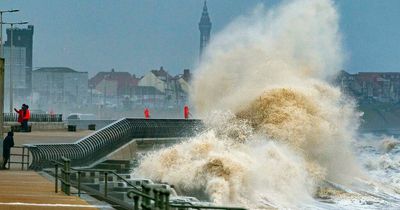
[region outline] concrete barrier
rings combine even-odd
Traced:
[[[25,144],[24,146],[28,147],[32,155],[32,160],[31,169],[39,169],[52,166],[52,160],[59,160],[63,157],[70,159],[73,166],[88,167],[101,161],[107,156],[120,148],[135,139],[152,138],[183,138],[192,136],[204,129],[202,121],[193,119],[188,120],[178,119],[141,119],[123,118],[73,143],[41,144]]]
[[[32,127],[32,131],[36,131],[53,130],[65,130],[66,126],[64,122],[28,122],[28,124]],[[3,131],[7,131],[6,132],[10,131],[10,128],[14,126],[20,126],[20,123],[16,122],[5,122],[4,124]]]
[[[87,130],[89,127],[89,125],[95,125],[95,129],[98,130],[99,130],[116,121],[118,120],[67,120],[65,121],[66,125],[76,125],[77,129],[83,129]]]

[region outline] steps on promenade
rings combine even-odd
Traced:
[[[88,210],[95,209],[112,209],[108,206],[100,205],[92,205],[76,196],[65,196],[62,192],[56,193],[54,191],[54,183],[38,174],[37,172],[31,171],[0,170],[0,210],[5,209],[14,210],[23,209],[29,210],[33,209],[36,210],[42,209],[46,210],[53,209],[84,209]]]

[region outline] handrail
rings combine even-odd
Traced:
[[[103,169],[95,169],[79,168],[69,167],[69,171],[84,172],[98,172],[109,173],[114,175],[120,179],[125,183],[131,187],[133,187],[137,192],[143,196],[147,196],[145,194],[141,194],[141,192],[137,187],[133,185],[125,179],[118,174],[117,174],[115,170]],[[58,166],[65,166],[66,162],[67,162],[70,160],[62,156],[62,161],[63,159],[64,163],[57,161],[52,161],[52,162],[55,166],[55,174],[59,175],[58,174]],[[58,182],[57,183],[58,176],[55,176],[56,180],[56,186]],[[80,185],[79,180],[80,182],[79,175],[78,177],[78,185]],[[58,189],[57,188],[57,186],[55,191],[57,194]],[[80,191],[80,189],[77,190]],[[66,183],[69,184],[71,183]],[[80,193],[79,196],[80,198]]]
[[[204,209],[212,209],[219,210],[217,209],[223,210],[246,210],[245,208],[237,207],[230,207],[214,206],[198,205],[187,205],[173,204],[169,204],[170,207],[178,208],[187,208]]]
[[[24,170],[24,165],[26,165],[26,169],[28,169],[29,163],[29,149],[23,146],[14,146],[9,149],[16,148],[22,149],[22,154],[18,154],[12,153],[10,151],[10,160],[8,162],[8,168],[10,168],[10,165],[13,164],[21,164],[21,170]],[[13,156],[18,156],[22,157],[22,160],[20,161],[12,161],[11,157]],[[25,157],[27,157],[27,162],[25,162]],[[27,154],[25,154],[25,149],[27,150]]]
[[[144,209],[163,209],[167,210],[171,208],[186,209],[184,208],[204,209],[208,209],[223,210],[221,209],[230,210],[247,210],[246,208],[238,207],[229,207],[209,205],[196,205],[192,203],[188,202],[185,204],[178,204],[170,203],[169,198],[170,191],[163,189],[153,189],[153,197],[150,196],[150,188],[144,191],[148,194],[145,196],[140,195],[133,191],[128,191],[128,197],[134,200],[134,206],[136,210],[140,205]],[[150,200],[154,201],[152,206]],[[143,186],[144,190],[147,186]]]
[[[179,209],[184,208],[207,209],[213,209],[218,210],[222,209],[231,210],[246,210],[245,208],[235,207],[209,206],[211,205],[195,205],[189,202],[185,204],[183,203],[175,204],[170,202],[169,198],[170,194],[170,190],[166,189],[161,189],[153,188],[147,184],[142,184],[142,191],[115,172],[115,170],[100,169],[96,169],[76,168],[70,166],[70,159],[63,157],[61,158],[63,162],[53,160],[52,162],[55,166],[55,192],[58,193],[58,166],[63,166],[61,175],[62,179],[60,180],[62,185],[61,189],[65,194],[69,195],[71,194],[70,189],[72,183],[69,176],[72,172],[70,171],[76,171],[78,174],[78,181],[77,185],[78,191],[78,196],[81,197],[81,187],[80,176],[81,172],[87,171],[92,172],[104,172],[104,197],[107,198],[108,180],[108,173],[115,175],[128,185],[135,188],[127,192],[127,197],[134,200],[134,210],[139,209],[139,206],[141,206],[143,210],[160,209],[168,210],[171,208],[177,208]],[[154,194],[151,197],[151,191]]]
[[[30,122],[62,122],[62,114],[45,114],[35,113],[31,113],[30,116]],[[3,113],[3,116],[4,122],[17,122],[18,120],[18,114],[16,113]]]
[[[59,160],[63,156],[70,158],[72,166],[89,167],[103,160],[108,155],[134,139],[149,138],[169,138],[174,137],[178,138],[183,137],[193,136],[197,130],[202,129],[202,121],[193,119],[189,120],[179,119],[137,119],[125,118],[117,121],[73,143],[53,144],[25,144],[30,149],[32,156],[32,163],[30,166],[31,169],[41,169],[52,165],[51,160]]]

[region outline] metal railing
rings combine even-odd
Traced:
[[[29,153],[29,149],[23,146],[13,146],[15,147],[11,147],[11,151],[16,151],[13,149],[22,149],[22,153],[14,153],[10,152],[10,159],[8,163],[8,168],[10,168],[10,165],[13,164],[21,164],[21,170],[24,170],[24,168],[28,169],[30,158],[29,160],[30,156]],[[21,161],[14,160],[16,159],[12,157],[20,157]],[[23,166],[27,165],[26,166],[26,167]],[[25,152],[26,150],[26,154]]]
[[[60,190],[67,195],[77,194],[80,198],[83,193],[82,191],[90,192],[91,195],[106,201],[112,204],[123,208],[124,209],[132,209],[130,205],[124,202],[109,195],[108,185],[109,183],[109,177],[114,176],[123,182],[128,186],[135,189],[139,192],[141,191],[138,188],[128,181],[112,170],[99,169],[77,168],[71,167],[71,163],[69,159],[62,157],[62,161],[51,161],[54,165],[55,169],[54,173],[55,181],[55,193],[58,193],[59,187],[59,181],[61,184]],[[81,174],[85,172],[97,173],[104,178],[104,186],[102,192],[100,189],[97,191],[89,187],[85,187],[81,180]],[[77,181],[72,181],[70,176],[77,173]],[[77,189],[77,193],[71,193],[71,187],[75,187]]]
[[[70,159],[72,166],[88,167],[102,160],[106,156],[134,139],[149,138],[176,138],[193,136],[199,129],[202,129],[202,124],[200,120],[166,119],[132,119],[124,118],[113,123],[88,136],[81,139],[74,143],[50,144],[26,144],[32,155],[32,163],[30,166],[31,169],[40,169],[52,166],[51,160],[60,161],[62,156]]]
[[[45,114],[31,113],[30,116],[30,122],[62,122],[62,114]],[[17,122],[18,120],[18,114],[16,113],[3,113],[4,121],[5,122]]]
[[[246,210],[245,208],[239,207],[233,207],[221,206],[209,205],[193,204],[189,202],[185,202],[184,204],[178,204],[170,203],[170,191],[166,189],[162,189],[152,188],[150,185],[144,184],[142,186],[142,192],[138,192],[133,190],[129,191],[127,195],[129,198],[133,199],[134,203],[134,209],[137,210],[141,209],[144,210],[155,210],[153,209],[161,210],[165,210],[176,209],[180,210],[199,209],[204,209],[227,210]]]
[[[71,195],[71,187],[74,185],[77,189],[79,198],[82,193],[81,172],[95,172],[102,173],[104,177],[104,187],[102,192],[95,193],[105,200],[110,201],[125,209],[144,210],[151,210],[155,209],[160,210],[169,210],[175,208],[180,210],[197,209],[210,209],[241,210],[246,210],[245,208],[237,207],[228,207],[208,205],[193,204],[189,202],[181,203],[170,203],[170,190],[152,186],[149,184],[142,184],[140,189],[128,181],[112,170],[90,169],[75,168],[71,167],[71,163],[68,158],[62,157],[62,162],[56,161],[52,161],[55,167],[55,193],[58,193],[58,182],[61,181],[61,191],[67,195]],[[128,191],[126,196],[131,199],[133,199],[133,207],[129,204],[115,198],[111,198],[108,194],[108,177],[111,175],[115,176],[120,180],[133,189]],[[77,172],[77,182],[72,182],[70,175]],[[58,172],[61,167],[61,177]]]
[[[108,177],[111,175],[116,176],[120,180],[126,183],[126,185],[134,188],[138,188],[133,185],[114,171],[115,170],[99,169],[77,168],[71,167],[71,161],[63,156],[62,158],[62,162],[56,161],[52,161],[55,167],[55,192],[58,193],[58,179],[61,183],[61,191],[68,195],[71,195],[70,188],[74,182],[71,182],[70,175],[77,172],[77,179],[76,183],[78,191],[78,195],[80,198],[81,194],[81,172],[98,172],[103,174],[105,183],[104,184],[104,191],[103,193],[104,197],[108,197]],[[58,170],[62,171],[61,172],[61,176],[59,176]]]

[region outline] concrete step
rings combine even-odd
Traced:
[[[110,196],[114,198],[118,199],[125,202],[129,200],[131,200],[127,197],[127,193],[125,192],[118,192],[112,191],[114,192],[110,192],[109,191],[108,196]]]
[[[137,164],[137,160],[120,160],[108,159],[110,160],[106,160],[102,163],[106,163],[121,164],[127,164],[125,165],[133,164]]]
[[[142,188],[125,187],[113,187],[112,190],[114,192],[127,192],[131,190],[135,190],[139,189],[139,190]]]
[[[96,183],[84,183],[86,184],[81,184],[83,185],[91,188],[97,191],[100,191],[101,187],[100,188],[100,184]]]
[[[90,169],[96,170],[94,169],[107,170],[113,170],[117,172],[118,173],[124,174],[131,173],[133,169],[133,166],[128,166],[124,164],[120,164],[106,163],[101,163],[92,168]]]
[[[153,182],[151,180],[147,179],[140,179],[130,178],[132,179],[127,179],[128,182],[133,185],[136,186],[140,187],[143,184],[153,184]]]

